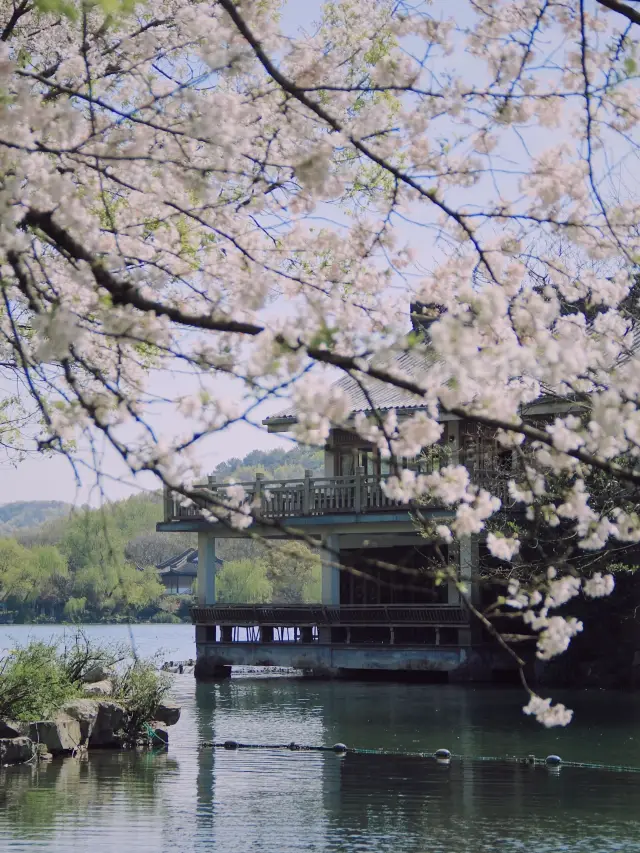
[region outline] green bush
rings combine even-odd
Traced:
[[[183,620],[180,619],[176,614],[167,612],[163,610],[160,610],[151,617],[149,621],[155,624],[181,624]]]
[[[114,699],[122,703],[129,711],[129,717],[126,734],[131,743],[145,730],[145,724],[154,720],[154,715],[158,705],[165,699],[171,687],[171,678],[167,673],[159,671],[154,661],[138,659],[120,669],[114,681]]]
[[[71,679],[59,655],[57,645],[50,643],[32,642],[28,645],[13,650],[0,660],[0,716],[27,721],[50,718],[62,704],[78,694],[79,688]]]
[[[131,649],[123,644],[100,645],[93,642],[81,631],[62,642],[32,642],[25,646],[13,649],[0,659],[0,717],[25,721],[53,718],[64,703],[83,694],[85,685],[83,679],[89,672],[97,667],[113,670],[113,698],[123,704],[130,713],[126,734],[132,744],[145,729],[145,723],[152,721],[158,704],[166,697],[171,685],[169,674],[159,671],[156,660],[131,659]]]

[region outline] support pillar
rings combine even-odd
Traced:
[[[216,563],[215,538],[212,534],[206,532],[202,533],[198,533],[198,560],[197,583],[198,602],[199,606],[207,606],[215,604],[215,585]]]
[[[323,546],[321,550],[322,574],[322,603],[326,605],[340,605],[340,582],[339,549],[339,538],[337,534],[331,534],[323,538]]]
[[[458,572],[460,581],[465,585],[469,599],[473,605],[477,606],[478,593],[476,577],[478,573],[478,544],[477,537],[467,536],[461,538],[459,545],[459,567]],[[459,641],[461,645],[469,645],[479,638],[480,627],[475,617],[471,616],[470,624],[463,628],[459,628]]]
[[[320,553],[322,565],[322,605],[340,605],[340,577],[339,554],[339,538],[337,534],[331,534],[323,538],[323,547]],[[322,626],[318,628],[318,638],[320,643],[331,643],[331,628]]]

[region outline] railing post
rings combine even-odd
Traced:
[[[304,472],[303,497],[303,515],[311,515],[311,496],[312,482],[311,484],[312,472],[310,469],[305,469]]]
[[[173,508],[173,494],[171,490],[168,486],[165,486],[164,491],[164,519],[166,523],[172,520],[174,515]]]
[[[362,482],[364,475],[364,467],[357,466],[355,474],[354,501],[354,510],[357,515],[362,511]]]
[[[259,514],[262,515],[264,514],[263,498],[263,486],[262,481],[264,478],[264,473],[256,472],[255,477],[255,484],[254,501],[258,506]]]

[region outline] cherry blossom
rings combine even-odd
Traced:
[[[638,290],[640,198],[637,181],[640,119],[636,47],[640,17],[630,4],[590,0],[465,0],[437,12],[429,3],[337,0],[318,6],[317,27],[288,30],[277,0],[249,3],[230,0],[142,0],[138,4],[0,2],[0,371],[20,399],[8,398],[2,415],[10,426],[28,408],[32,425],[3,432],[18,448],[74,455],[74,446],[103,440],[133,473],[149,471],[184,498],[231,525],[250,527],[256,510],[234,485],[218,505],[200,488],[203,443],[241,421],[259,428],[264,412],[287,409],[297,440],[322,446],[333,427],[354,431],[392,461],[392,476],[381,485],[388,497],[420,505],[439,500],[454,517],[436,530],[441,539],[484,536],[491,554],[508,563],[523,551],[519,538],[486,531],[506,504],[524,510],[525,520],[572,536],[582,553],[640,541],[640,376]],[[551,611],[580,592],[595,599],[613,591],[613,576],[599,573],[581,582],[563,567],[559,577],[509,589],[507,603],[523,612],[545,659],[563,650],[582,626]],[[489,429],[512,464],[500,488],[481,479],[455,440],[446,465],[428,474],[403,469],[399,461],[442,443],[445,421]],[[373,386],[406,396],[377,413],[365,401]],[[539,719],[568,720],[569,711],[533,698],[528,706]],[[410,306],[419,303],[437,309],[421,332],[411,327]],[[357,387],[366,403],[353,419],[344,382]],[[153,420],[162,406],[180,414],[180,429]],[[180,375],[177,393],[159,377]],[[607,501],[591,484],[606,478]]]

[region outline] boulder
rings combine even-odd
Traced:
[[[28,738],[23,736],[14,738],[4,738],[0,739],[0,765],[15,764],[23,763],[32,759],[34,755],[34,743]]]
[[[103,700],[98,702],[98,711],[93,730],[89,738],[89,747],[120,747],[122,743],[122,733],[127,721],[127,710],[117,702]]]
[[[47,761],[52,759],[53,755],[49,752],[46,744],[42,743],[37,743],[39,744],[34,744],[34,750],[35,754],[40,761]]]
[[[82,682],[89,684],[108,680],[113,676],[113,672],[102,665],[96,665],[86,672],[82,678]]]
[[[0,719],[0,739],[9,739],[18,738],[26,735],[28,731],[28,723],[21,722],[7,719]]]
[[[80,725],[77,719],[61,712],[54,720],[38,721],[29,724],[29,736],[33,742],[46,744],[50,753],[55,754],[74,751],[80,744],[82,739]]]
[[[180,707],[173,702],[167,701],[159,704],[154,712],[154,720],[161,722],[168,726],[174,725],[180,720]]]
[[[153,721],[148,724],[150,729],[149,736],[152,748],[158,748],[162,746],[168,746],[169,740],[169,735],[165,727],[161,721]]]
[[[84,689],[84,694],[91,696],[111,696],[113,692],[113,686],[111,681],[107,680],[103,680],[89,684]]]
[[[79,722],[81,738],[83,743],[87,741],[93,733],[98,716],[99,710],[99,701],[92,699],[78,699],[69,702],[62,706],[61,711]]]

